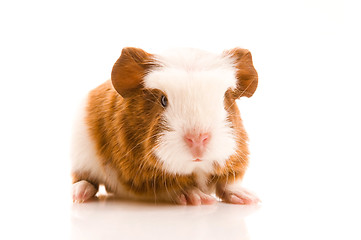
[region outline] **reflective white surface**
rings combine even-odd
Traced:
[[[208,206],[192,206],[157,205],[150,203],[140,203],[116,201],[102,201],[98,202],[92,202],[85,204],[77,204],[72,206],[72,225],[71,234],[73,239],[176,239],[224,239],[224,237],[231,239],[249,239],[249,235],[245,218],[250,214],[257,210],[257,207],[243,206],[233,206],[226,204],[219,204]]]
[[[361,239],[360,223],[361,209],[358,202],[349,198],[361,195],[338,196],[336,192],[326,198],[322,197],[325,193],[321,189],[319,195],[311,195],[307,192],[295,191],[285,189],[284,194],[275,191],[275,195],[264,201],[262,205],[252,206],[231,205],[218,202],[214,205],[206,206],[177,206],[173,205],[138,202],[130,202],[122,200],[110,199],[95,200],[82,204],[73,204],[71,208],[71,239],[78,239],[218,239],[346,239]],[[289,196],[297,193],[298,196]]]
[[[283,195],[276,191],[272,196],[263,197],[263,202],[261,206],[244,206],[219,203],[209,206],[180,206],[109,199],[95,200],[82,204],[71,204],[69,200],[61,196],[57,200],[44,194],[37,198],[10,199],[3,201],[1,218],[4,226],[0,234],[1,239],[71,239],[75,240],[110,239],[241,239],[261,240],[266,239],[279,239],[283,240],[294,239],[344,239],[357,240],[361,239],[360,222],[361,210],[359,189],[344,195],[336,190],[332,193],[327,193],[320,191],[319,195],[312,195],[307,191],[300,189],[299,193],[285,189]]]

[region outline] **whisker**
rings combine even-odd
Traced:
[[[253,83],[255,80],[255,78],[252,79],[252,80],[248,85],[242,92],[240,95],[242,98],[243,95]]]

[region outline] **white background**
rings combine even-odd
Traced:
[[[196,223],[206,221],[210,226],[198,225],[189,234],[175,235],[190,239],[221,239],[214,231],[226,239],[361,239],[361,192],[361,172],[360,53],[360,25],[359,8],[355,2],[338,0],[315,0],[293,1],[280,0],[230,1],[152,1],[1,1],[0,6],[0,111],[1,181],[3,185],[0,216],[3,220],[0,239],[29,239],[33,237],[40,239],[79,239],[87,234],[95,239],[108,233],[106,238],[131,239],[132,233],[147,233],[146,221],[154,221],[153,237],[162,232],[169,239],[175,233],[160,225],[176,219],[177,229],[186,228],[190,218]],[[69,142],[72,118],[77,104],[87,91],[109,78],[112,66],[125,46],[139,47],[153,54],[172,47],[193,47],[218,52],[237,46],[247,48],[252,52],[255,66],[259,74],[259,86],[254,97],[239,101],[242,116],[250,137],[251,165],[245,177],[244,185],[256,192],[264,201],[258,210],[220,204],[211,209],[202,207],[183,209],[178,218],[178,211],[127,203],[96,203],[80,206],[73,206],[70,199],[69,164]],[[120,219],[109,213],[113,211],[126,218]],[[158,217],[153,218],[144,213],[150,210]]]

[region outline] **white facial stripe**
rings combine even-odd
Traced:
[[[230,84],[226,84],[227,79],[230,83],[233,77],[232,73],[224,71],[212,71],[192,73],[188,73],[171,69],[173,70],[156,71],[147,76],[147,87],[149,87],[161,90],[167,95],[169,107],[172,110],[166,111],[170,118],[174,118],[181,119],[194,127],[212,127],[209,122],[220,121],[224,119],[226,113],[224,109],[224,94],[228,88],[233,86]],[[209,119],[210,115],[217,119]]]
[[[164,117],[171,131],[164,132],[159,139],[158,146],[155,151],[158,158],[162,161],[166,171],[181,174],[190,174],[196,167],[210,173],[213,167],[213,163],[216,162],[221,165],[234,153],[236,145],[232,129],[227,121],[227,113],[224,107],[224,95],[227,89],[236,87],[235,70],[232,65],[231,60],[220,56],[193,50],[188,50],[164,57],[158,57],[163,67],[150,72],[146,77],[144,81],[145,87],[149,88],[162,90],[168,96],[168,105],[164,113]],[[193,162],[192,154],[184,141],[184,135],[191,131],[197,131],[200,133],[210,133],[212,137],[202,158],[202,162]]]

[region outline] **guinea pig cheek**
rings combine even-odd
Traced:
[[[229,157],[235,154],[236,150],[236,140],[235,135],[232,128],[231,129],[231,124],[224,120],[218,127],[214,127],[212,131],[212,138],[209,142],[206,153],[205,159],[212,163],[212,164],[217,163],[218,166],[223,166],[226,162]]]

